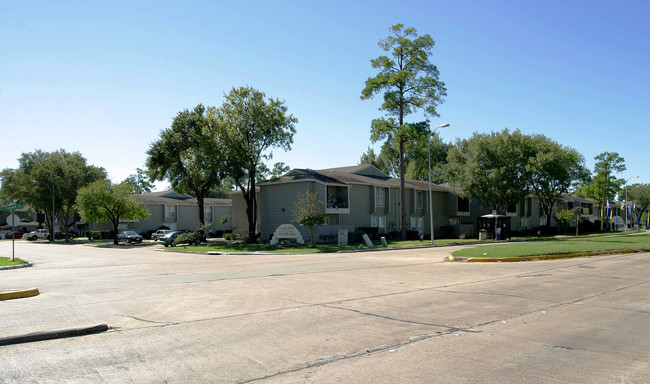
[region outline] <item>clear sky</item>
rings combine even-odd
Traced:
[[[389,35],[388,28],[398,22],[416,28],[419,34],[429,34],[437,41],[431,58],[449,92],[431,126],[450,123],[450,127],[439,131],[445,142],[469,137],[475,132],[499,131],[505,128],[543,134],[582,153],[592,170],[595,156],[604,151],[617,152],[626,160],[627,170],[618,177],[641,176],[631,182],[649,183],[648,158],[650,151],[650,42],[650,1],[555,0],[425,1],[99,1],[0,1],[0,131],[2,138],[0,168],[17,168],[20,154],[38,149],[80,151],[92,165],[104,167],[116,183],[144,166],[147,149],[178,112],[202,104],[216,107],[232,87],[251,86],[286,102],[289,112],[299,119],[291,152],[276,150],[269,166],[280,160],[293,168],[318,169],[356,164],[369,146],[370,121],[383,113],[377,110],[381,97],[368,101],[359,100],[366,79],[376,73],[368,61],[384,53],[376,43]]]

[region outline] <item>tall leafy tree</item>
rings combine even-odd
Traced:
[[[136,173],[129,176],[121,183],[126,183],[132,186],[132,193],[137,194],[150,193],[154,187],[145,171],[140,168],[136,168]]]
[[[276,162],[273,167],[273,168],[270,172],[270,177],[272,178],[276,178],[281,176],[287,173],[292,169],[284,163],[282,162]]]
[[[405,156],[406,162],[406,176],[408,179],[428,181],[429,163],[429,137],[427,133],[412,140],[407,143]],[[434,133],[431,137],[431,161],[432,183],[446,183],[442,170],[447,162],[447,153],[452,144],[443,142],[438,134]]]
[[[208,118],[206,108],[200,104],[192,110],[184,110],[178,113],[172,122],[171,127],[162,131],[159,139],[152,144],[147,152],[148,156],[146,164],[148,168],[147,172],[152,181],[168,180],[172,188],[179,193],[189,193],[196,197],[199,210],[199,220],[201,225],[205,224],[204,200],[207,194],[218,185],[224,174],[224,157],[221,144],[214,133],[214,128]]]
[[[416,134],[407,141],[404,146],[405,178],[408,179],[428,181],[429,159],[428,126],[426,131],[416,131]],[[386,141],[381,147],[380,153],[377,155],[373,148],[369,147],[367,151],[363,153],[358,164],[369,164],[373,165],[383,172],[393,177],[398,177],[399,173],[399,145],[393,141]],[[438,134],[434,133],[431,138],[431,154],[432,182],[437,183],[443,183],[447,181],[443,178],[442,167],[447,161],[447,152],[451,146],[451,144],[443,142]]]
[[[114,233],[114,244],[118,245],[118,226],[121,220],[141,220],[150,216],[148,209],[141,203],[129,197],[132,191],[132,185],[125,183],[114,185],[108,180],[100,180],[80,189],[77,200],[81,217],[84,221],[93,222],[109,222],[112,224]]]
[[[626,170],[625,161],[617,152],[603,152],[595,157],[596,163],[595,162],[594,173],[595,173],[594,182],[599,190],[602,184],[602,195],[601,204],[610,199],[613,199],[617,191],[619,191],[624,183],[624,179],[618,179],[615,175]]]
[[[632,206],[636,215],[639,226],[641,226],[641,219],[646,211],[647,212],[650,207],[650,184],[634,184],[627,187],[628,204]],[[624,195],[624,190],[619,195]]]
[[[264,93],[251,87],[240,87],[232,89],[229,93],[224,95],[224,103],[211,111],[216,129],[216,140],[220,142],[226,157],[226,165],[225,169],[236,185],[242,192],[246,205],[246,212],[249,224],[248,233],[248,238],[250,242],[256,241],[259,235],[256,230],[257,226],[257,214],[258,210],[256,192],[256,185],[258,181],[258,171],[261,165],[272,157],[271,149],[278,148],[290,151],[297,120],[293,115],[287,113],[288,109],[282,100],[271,98],[267,99]]]
[[[510,205],[518,202],[525,198],[529,192],[530,175],[526,165],[533,152],[530,140],[518,130],[511,133],[506,129],[498,133],[476,133],[469,139],[459,140],[448,152],[448,163],[445,167],[445,173],[451,184],[464,197],[477,197],[489,209],[504,213]]]
[[[396,177],[399,173],[399,155],[397,150],[393,147],[391,142],[385,142],[381,148],[379,154],[376,154],[373,148],[369,147],[367,151],[360,156],[359,164],[369,164],[374,166],[384,173],[392,177]]]
[[[589,172],[584,163],[584,157],[574,149],[565,147],[543,135],[535,135],[529,138],[532,149],[526,165],[526,173],[530,175],[530,188],[539,200],[540,206],[546,217],[546,227],[550,228],[554,205],[561,196],[569,193],[571,186],[577,182],[583,181],[589,177]]]
[[[370,61],[372,67],[378,70],[378,75],[367,79],[361,96],[362,100],[370,99],[379,93],[383,93],[383,102],[379,110],[384,110],[387,116],[371,121],[371,140],[375,142],[383,140],[396,141],[399,151],[399,158],[401,234],[402,238],[406,237],[405,171],[404,154],[404,145],[413,135],[414,125],[405,124],[405,117],[419,110],[423,110],[425,117],[438,117],[436,108],[442,102],[446,92],[445,84],[439,80],[439,71],[429,60],[435,42],[429,34],[418,36],[415,28],[406,28],[401,23],[390,27],[391,36],[379,41],[379,46],[388,53]]]
[[[604,223],[605,206],[608,201],[613,201],[625,182],[623,179],[618,179],[615,175],[626,170],[625,161],[617,152],[603,152],[595,157],[595,165],[592,179],[588,182],[581,185],[575,193],[579,196],[586,197],[594,199],[596,203],[600,205],[601,209],[601,230]]]
[[[87,164],[87,160],[78,152],[70,153],[62,149],[52,152],[46,152],[39,149],[31,153],[22,153],[18,169],[6,169],[2,171],[2,194],[8,198],[29,205],[36,211],[45,215],[47,226],[52,237],[56,230],[54,222],[56,218],[61,229],[67,232],[74,223],[74,216],[77,209],[76,200],[79,189],[97,180],[106,179],[105,169]]]

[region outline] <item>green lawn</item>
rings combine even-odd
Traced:
[[[206,253],[209,252],[221,252],[225,253],[236,252],[253,252],[276,253],[280,254],[285,253],[305,254],[306,253],[330,253],[350,250],[369,249],[365,244],[360,245],[359,243],[339,246],[335,244],[316,244],[316,248],[310,248],[308,244],[301,246],[291,246],[287,247],[278,245],[257,244],[212,245],[192,246],[169,248],[169,250],[178,251]],[[394,249],[401,248],[424,247],[431,245],[430,240],[425,240],[422,242],[418,240],[401,241],[397,240],[387,240],[388,248]],[[476,242],[478,240],[470,239],[441,239],[434,241],[436,245],[453,244],[462,244]],[[380,241],[373,241],[375,249],[384,249]]]
[[[630,250],[640,251],[643,250],[650,250],[650,235],[636,235],[632,236],[592,237],[584,238],[543,240],[512,243],[504,243],[492,245],[480,246],[473,248],[460,250],[453,253],[453,256],[462,257],[507,258],[513,257],[566,254],[609,251]]]
[[[15,258],[15,261],[12,261],[11,258],[0,257],[0,267],[5,266],[11,266],[16,265],[25,264],[28,262],[18,258]]]

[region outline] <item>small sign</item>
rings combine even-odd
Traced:
[[[338,245],[347,245],[348,243],[348,230],[346,229],[338,229]]]
[[[2,207],[2,211],[12,211],[17,209],[21,209],[23,207],[22,204],[12,204],[14,205],[10,205]]]
[[[9,215],[6,220],[7,220],[7,224],[13,227],[20,224],[20,222],[21,218],[17,215],[13,214],[14,215]]]
[[[273,245],[277,244],[279,239],[296,239],[296,242],[300,244],[305,244],[301,234],[295,226],[291,224],[284,224],[277,227],[272,239],[271,238],[270,244]]]
[[[497,210],[492,210],[492,215],[497,215]]]

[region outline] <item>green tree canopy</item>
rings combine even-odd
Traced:
[[[476,133],[469,139],[459,140],[448,152],[448,163],[445,169],[445,173],[451,184],[464,197],[477,197],[487,208],[501,213],[506,212],[507,207],[520,201],[526,197],[529,192],[530,175],[526,165],[533,152],[530,140],[518,130],[511,132],[507,129],[497,133]]]
[[[276,162],[273,167],[273,168],[270,172],[270,177],[272,178],[276,178],[281,176],[287,173],[292,169],[284,163],[282,162]]]
[[[373,148],[369,147],[367,151],[363,153],[359,160],[359,164],[370,164],[374,166],[384,173],[392,177],[397,177],[399,174],[399,167],[398,163],[399,159],[399,153],[391,146],[389,142],[385,142],[382,146],[379,155],[376,154]]]
[[[186,110],[179,112],[172,122],[171,127],[162,131],[159,139],[152,144],[147,152],[148,156],[147,160],[148,174],[152,181],[168,180],[172,188],[179,193],[188,193],[196,197],[199,208],[199,221],[202,226],[205,222],[204,200],[207,194],[217,186],[224,175],[224,169],[225,159],[222,146],[214,132],[215,127],[211,123],[204,106],[199,104],[192,111]]]
[[[429,157],[428,130],[413,137],[405,143],[405,179],[428,181]],[[382,146],[379,154],[377,155],[373,148],[369,147],[367,152],[363,153],[358,164],[369,164],[373,165],[383,172],[392,177],[399,177],[399,149],[395,142],[390,141],[386,141]],[[447,182],[442,171],[444,165],[447,161],[447,153],[452,144],[443,142],[437,133],[431,134],[431,156],[432,182],[437,183],[445,183]]]
[[[634,208],[634,212],[636,215],[638,224],[641,225],[641,219],[646,211],[647,212],[650,207],[650,184],[635,184],[627,187],[627,202]],[[622,191],[621,193],[624,195],[625,192]]]
[[[141,220],[147,218],[150,214],[146,207],[139,202],[129,197],[132,190],[132,185],[125,183],[114,185],[108,180],[99,180],[79,190],[77,201],[81,217],[84,221],[93,222],[110,222],[113,226],[113,230],[115,234],[114,240],[114,244],[118,245],[118,226],[121,220]]]
[[[299,193],[296,200],[293,205],[292,214],[293,218],[303,227],[307,228],[310,238],[310,245],[313,249],[315,245],[315,239],[313,231],[314,227],[321,225],[325,222],[325,205],[322,199],[320,199],[318,193],[306,191],[304,194]]]
[[[137,194],[150,193],[154,186],[151,182],[145,171],[140,168],[136,168],[136,173],[129,176],[122,182],[131,185],[133,194]]]
[[[418,36],[415,28],[406,28],[401,24],[397,24],[390,28],[391,35],[379,41],[379,45],[384,51],[389,52],[389,56],[383,55],[371,61],[372,67],[378,70],[378,75],[367,79],[361,96],[361,100],[372,99],[376,94],[383,93],[383,102],[379,110],[384,110],[387,116],[371,121],[371,140],[375,142],[383,140],[397,143],[399,158],[401,234],[402,238],[406,238],[405,179],[404,144],[413,136],[415,125],[405,123],[405,117],[419,110],[423,111],[426,117],[438,117],[436,107],[441,104],[446,93],[445,84],[439,80],[439,71],[429,60],[435,42],[429,34]]]
[[[594,199],[596,203],[601,206],[601,217],[602,219],[605,211],[604,207],[607,201],[614,201],[617,194],[621,189],[626,180],[616,178],[616,174],[620,173],[626,170],[625,161],[617,152],[603,152],[595,157],[594,175],[589,181],[582,183],[576,191],[576,195]],[[601,230],[603,225],[604,220],[601,220]]]
[[[526,172],[530,177],[530,190],[538,197],[542,210],[546,216],[546,227],[550,228],[554,205],[562,195],[569,193],[571,187],[577,182],[583,181],[589,178],[589,172],[584,163],[584,157],[574,149],[565,147],[543,135],[535,135],[530,138],[532,150],[526,164]]]
[[[226,157],[225,168],[228,175],[242,192],[247,206],[246,211],[249,225],[248,232],[248,238],[250,242],[256,241],[259,235],[257,231],[257,214],[258,210],[256,194],[256,185],[258,181],[258,173],[261,165],[272,157],[271,148],[278,148],[290,150],[297,120],[293,115],[287,113],[288,109],[282,100],[269,98],[262,92],[250,87],[240,87],[232,89],[229,93],[224,95],[224,102],[219,108],[215,108],[210,111],[216,130],[214,140],[219,141]]]
[[[74,215],[77,209],[76,200],[79,189],[97,180],[106,179],[106,171],[102,168],[88,165],[86,159],[78,152],[70,153],[62,149],[52,152],[46,152],[39,149],[31,153],[22,153],[18,169],[4,169],[0,176],[2,180],[2,194],[7,198],[30,206],[39,213],[45,213],[47,226],[51,234],[55,234],[54,216],[58,219],[59,227],[66,232],[74,222]]]

